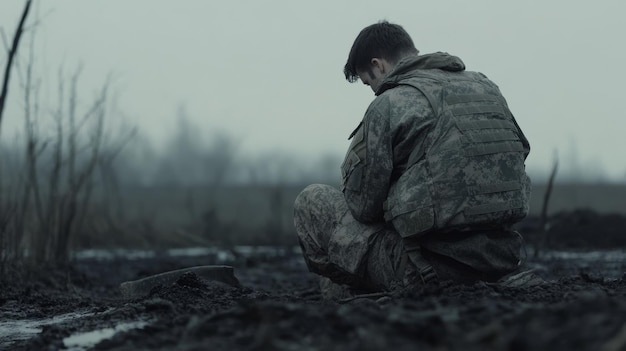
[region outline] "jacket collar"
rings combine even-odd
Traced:
[[[410,77],[412,72],[416,70],[437,69],[453,72],[459,72],[465,70],[465,66],[461,59],[455,56],[443,52],[431,53],[433,54],[407,56],[399,61],[394,68],[383,80],[377,90],[375,95],[379,95],[391,88],[397,86],[399,81]]]

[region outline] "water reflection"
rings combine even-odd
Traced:
[[[101,341],[111,338],[117,333],[140,328],[145,326],[149,323],[145,321],[136,321],[134,322],[128,322],[119,324],[113,328],[106,328],[94,330],[92,331],[73,334],[63,339],[63,343],[67,350],[77,351],[86,349],[94,346]]]
[[[0,321],[0,348],[7,346],[12,342],[18,340],[25,340],[31,338],[32,336],[41,332],[43,326],[61,323],[70,320],[83,318],[84,317],[92,316],[96,313],[83,311],[81,312],[73,312],[48,318],[34,319],[21,319]]]

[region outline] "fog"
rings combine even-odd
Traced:
[[[338,181],[340,163],[348,144],[347,135],[355,128],[373,97],[368,87],[345,82],[341,70],[352,42],[362,27],[383,19],[404,25],[422,53],[445,51],[461,57],[469,69],[483,72],[499,85],[519,123],[532,145],[526,168],[536,183],[545,181],[556,158],[559,162],[558,181],[625,182],[626,164],[619,150],[626,149],[623,133],[626,123],[620,103],[625,71],[615,67],[626,58],[621,36],[626,30],[622,16],[626,2],[606,0],[597,2],[567,1],[509,3],[450,1],[423,3],[396,0],[385,3],[362,1],[296,3],[278,0],[260,3],[241,1],[165,1],[61,0],[52,2],[36,1],[16,63],[0,137],[3,147],[17,149],[24,136],[25,72],[29,58],[33,56],[33,77],[37,83],[38,131],[54,135],[55,122],[53,115],[59,100],[59,76],[67,78],[82,66],[77,99],[87,106],[106,81],[110,86],[106,123],[110,140],[135,127],[137,132],[113,162],[123,182],[146,185],[167,182],[195,183],[200,181],[217,183]],[[4,1],[0,6],[0,23],[7,43],[11,37],[24,2]],[[0,64],[6,63],[5,55],[0,55]]]
[[[142,132],[141,128],[125,129],[126,135],[117,128],[112,128],[110,135],[102,151],[103,156],[109,155],[109,163],[101,164],[108,177],[114,177],[116,184],[125,187],[195,186],[270,185],[305,185],[311,183],[324,183],[338,185],[340,181],[340,166],[343,155],[328,152],[312,157],[301,157],[298,153],[287,150],[267,149],[252,154],[241,149],[242,137],[225,130],[214,130],[209,133],[202,132],[181,106],[177,116],[178,123],[168,136],[157,140]],[[582,160],[577,145],[573,140],[569,148],[560,153],[554,152],[552,158],[559,163],[556,182],[571,183],[623,183],[625,179],[617,179],[610,176],[598,159]],[[2,168],[5,173],[19,170],[24,166],[25,140],[22,133],[18,133],[12,138],[8,138],[0,143],[3,160]],[[541,184],[547,181],[550,170],[530,169],[528,173],[534,183]],[[54,142],[54,133],[41,133],[41,141]],[[48,164],[52,162],[52,154],[42,151],[42,162]],[[43,168],[50,169],[51,165]]]

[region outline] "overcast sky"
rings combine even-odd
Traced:
[[[40,3],[36,55],[41,76],[52,82],[61,63],[69,70],[83,62],[82,94],[89,99],[109,73],[113,73],[118,108],[158,145],[176,125],[178,106],[185,105],[188,116],[208,138],[214,130],[225,130],[241,140],[241,151],[248,153],[281,150],[311,157],[325,153],[343,155],[348,145],[347,137],[359,122],[373,95],[369,87],[344,81],[342,69],[352,42],[362,28],[383,19],[403,25],[422,54],[441,50],[461,57],[469,70],[481,71],[498,84],[533,148],[526,164],[532,172],[546,172],[557,149],[564,172],[605,173],[614,179],[626,179],[626,117],[623,109],[626,51],[624,43],[626,2],[617,0],[591,1],[568,0],[532,1],[459,0],[455,1],[330,1],[310,1],[108,0],[54,0]],[[10,39],[24,4],[21,0],[2,0],[0,4],[0,25]],[[19,93],[15,88],[11,93],[9,110],[3,119],[3,134],[21,124]],[[7,55],[0,55],[0,64],[4,67]]]

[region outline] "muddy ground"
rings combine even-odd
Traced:
[[[468,285],[443,284],[397,295],[358,299],[343,303],[322,300],[315,275],[309,274],[296,248],[276,248],[246,252],[236,249],[222,253],[175,257],[164,252],[148,258],[78,258],[69,270],[51,268],[28,273],[16,268],[3,280],[0,295],[0,349],[21,350],[95,349],[102,350],[402,350],[626,350],[626,218],[618,216],[608,217],[587,211],[558,214],[553,219],[547,246],[537,258],[530,249],[527,264],[549,282],[532,288],[507,288],[479,283]],[[119,283],[178,268],[210,264],[230,264],[243,287],[235,288],[187,274],[171,284],[156,287],[146,296],[129,300],[123,299],[119,291]],[[536,221],[531,219],[522,226],[529,239],[537,240]],[[20,332],[17,321],[34,321],[36,328]]]

